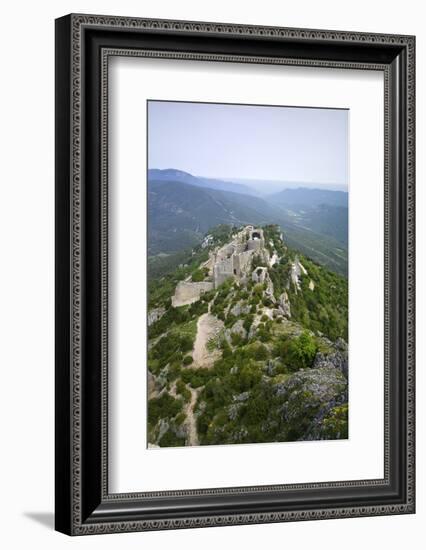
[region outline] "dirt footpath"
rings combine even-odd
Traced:
[[[216,360],[220,357],[220,351],[218,350],[209,351],[207,348],[207,344],[211,338],[216,338],[223,326],[223,322],[218,319],[209,313],[205,313],[199,317],[197,324],[197,332],[193,352],[194,363],[190,366],[197,368],[210,368]]]

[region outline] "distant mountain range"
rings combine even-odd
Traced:
[[[204,188],[228,191],[236,193],[252,195],[259,195],[256,191],[247,185],[224,180],[200,177],[197,177],[183,171],[174,169],[150,169],[148,172],[148,177],[149,181],[177,181]]]
[[[294,189],[286,189],[268,196],[268,200],[285,208],[296,208],[316,207],[325,205],[348,208],[348,192],[317,189],[303,188],[296,188]]]
[[[277,193],[261,197],[255,195],[244,185],[226,181],[199,177],[175,169],[161,170],[148,170],[148,252],[151,257],[160,254],[173,254],[196,245],[211,228],[221,224],[235,225],[252,224],[256,225],[277,224],[281,226],[290,245],[340,274],[347,275],[348,217],[348,192],[304,188],[283,190]]]
[[[150,181],[148,190],[149,234],[149,254],[156,254],[160,252],[175,252],[183,248],[195,246],[209,229],[220,224],[240,225],[250,223],[254,224],[275,223],[280,219],[281,212],[262,199],[248,195],[192,185],[179,181]]]
[[[333,183],[327,182],[315,183],[304,181],[277,180],[237,178],[227,178],[228,181],[246,186],[254,190],[258,194],[263,195],[270,195],[278,192],[284,189],[296,189],[300,188],[315,189],[325,189],[333,191],[340,191],[347,192],[347,186],[342,184]]]

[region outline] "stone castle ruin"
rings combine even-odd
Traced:
[[[208,268],[209,272],[209,280],[202,282],[192,282],[188,280],[178,283],[172,301],[173,307],[177,307],[190,304],[200,299],[201,295],[205,292],[217,288],[228,279],[233,278],[241,279],[249,276],[251,271],[252,259],[255,253],[266,252],[263,230],[249,225],[241,230],[233,239],[231,242],[226,244],[221,248],[210,253],[209,259],[202,267]]]
[[[263,230],[259,229],[254,229],[253,226],[246,226],[243,230],[238,233],[231,243],[225,245],[217,251],[214,258],[213,277],[214,288],[216,288],[226,280],[232,277],[236,277],[240,278],[245,275],[250,268],[253,253],[264,249],[264,243]]]

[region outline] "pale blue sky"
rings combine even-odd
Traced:
[[[176,102],[148,101],[148,158],[149,168],[172,168],[182,170],[197,176],[227,179],[240,178],[328,184],[347,185],[348,159],[348,111],[335,109],[303,108]]]

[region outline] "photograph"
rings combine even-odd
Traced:
[[[261,105],[163,100],[147,100],[147,178],[139,183],[147,187],[147,364],[139,367],[147,370],[147,444],[150,449],[158,448],[332,440],[346,440],[350,437],[349,410],[348,318],[349,164],[349,109],[308,106]]]
[[[55,333],[54,432],[51,406],[45,414],[55,456],[41,462],[49,476],[55,471],[55,531],[72,536],[100,535],[121,534],[124,546],[135,544],[130,533],[143,532],[149,537],[171,530],[171,545],[196,537],[196,546],[220,547],[217,537],[197,538],[203,529],[226,526],[226,545],[238,525],[255,533],[255,524],[270,524],[269,534],[299,546],[302,532],[309,546],[330,547],[324,520],[347,549],[360,547],[360,531],[390,549],[404,546],[416,512],[415,360],[416,223],[416,52],[416,31],[423,32],[419,19],[402,11],[383,20],[384,5],[363,10],[329,10],[310,0],[309,21],[283,10],[253,12],[248,5],[233,19],[228,3],[224,23],[216,6],[204,17],[175,3],[132,15],[84,13],[59,8],[55,21],[55,161],[54,165],[55,261],[54,326]],[[27,244],[29,235],[37,236],[36,259],[14,252],[27,276],[29,265],[39,265],[38,224],[53,225],[32,205],[41,188],[33,183],[37,161],[31,157],[12,161],[8,187],[19,197],[20,215],[9,209]],[[25,382],[17,406],[25,412],[47,403],[30,379],[42,372],[33,365],[34,346],[13,342],[12,367],[19,351],[29,349],[27,381],[19,368],[8,368]],[[33,311],[6,286],[20,330],[29,312],[46,311],[46,303]],[[28,167],[28,201],[16,181],[16,169]],[[45,159],[46,139],[30,138],[30,149]],[[20,225],[29,208],[37,218],[30,233]],[[52,50],[52,36],[36,16],[37,28]],[[29,71],[8,71],[27,89]],[[266,541],[263,525],[251,540],[254,549]],[[25,527],[38,509],[24,505]],[[53,142],[52,125],[29,125],[43,130]],[[28,453],[32,440],[19,438],[23,454]],[[44,102],[38,101],[33,116],[40,118]],[[22,283],[16,268],[3,271]],[[18,123],[18,141],[21,157],[23,133]],[[53,286],[42,268],[43,285]],[[40,61],[53,64],[47,52]],[[25,315],[15,309],[22,301]]]

